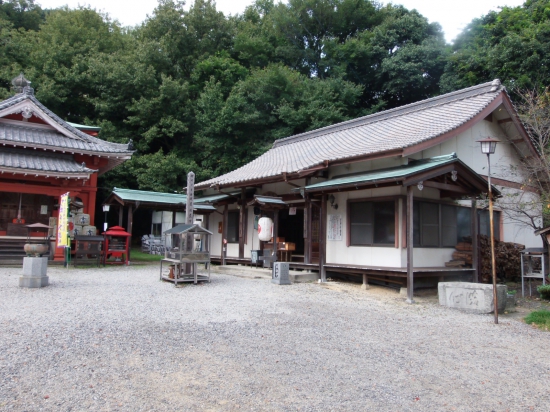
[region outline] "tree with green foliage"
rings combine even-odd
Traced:
[[[491,12],[479,19],[475,19],[455,41],[452,54],[449,58],[441,83],[442,90],[446,92],[470,86],[498,78],[510,88],[531,89],[535,87],[546,87],[550,82],[550,0],[527,0],[522,7],[504,7],[498,12]]]
[[[45,16],[45,11],[43,11],[39,5],[36,5],[34,0],[0,0],[0,21],[4,21],[9,22],[14,29],[18,30],[18,29],[38,31],[40,25],[44,22]]]
[[[201,180],[230,171],[264,153],[274,140],[436,95],[448,52],[439,25],[429,23],[422,15],[399,6],[383,6],[371,0],[292,0],[287,4],[258,0],[240,15],[225,17],[211,0],[196,0],[187,11],[181,0],[159,0],[158,6],[141,26],[125,28],[89,7],[49,9],[33,27],[30,23],[40,10],[31,0],[0,1],[0,71],[0,96],[6,97],[11,94],[9,81],[21,71],[32,80],[38,98],[48,107],[68,121],[101,126],[100,137],[117,142],[133,140],[137,151],[132,159],[103,177],[100,184],[150,190],[177,190],[185,183],[182,177],[192,169]]]

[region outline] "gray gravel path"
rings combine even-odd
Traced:
[[[158,281],[157,265],[93,269],[48,268],[51,286],[41,289],[21,289],[17,286],[21,268],[0,268],[0,411],[166,411],[197,410],[320,411],[333,410],[410,411],[550,411],[550,362],[548,358],[550,334],[503,316],[499,325],[493,325],[491,315],[472,315],[440,307],[433,300],[425,299],[410,307],[395,292],[377,288],[362,292],[358,285],[345,284],[276,286],[264,279],[247,279],[215,273],[210,284],[178,288]]]

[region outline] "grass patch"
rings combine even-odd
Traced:
[[[153,255],[146,253],[142,252],[139,248],[136,248],[131,250],[130,256],[130,260],[132,263],[135,262],[156,262],[160,261],[163,257],[164,256],[158,255]]]
[[[539,310],[532,312],[523,319],[528,324],[534,324],[541,329],[546,331],[550,330],[550,311],[543,309],[544,310]]]

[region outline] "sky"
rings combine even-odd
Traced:
[[[447,41],[452,42],[471,20],[481,16],[492,10],[498,10],[498,6],[508,6],[512,7],[522,5],[525,0],[462,0],[458,1],[444,0],[393,0],[391,3],[404,5],[407,9],[416,9],[431,22],[437,22],[441,24]],[[147,15],[151,15],[157,4],[157,0],[34,0],[43,8],[55,8],[67,5],[72,9],[79,5],[90,6],[96,10],[108,13],[113,19],[117,19],[123,26],[132,26],[137,25],[144,21]],[[254,0],[217,0],[217,9],[227,15],[240,13]],[[194,0],[188,0],[188,4]]]

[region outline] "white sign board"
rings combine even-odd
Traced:
[[[342,241],[342,230],[343,232],[342,223],[342,215],[333,214],[328,216],[327,227],[327,237],[329,241]]]

